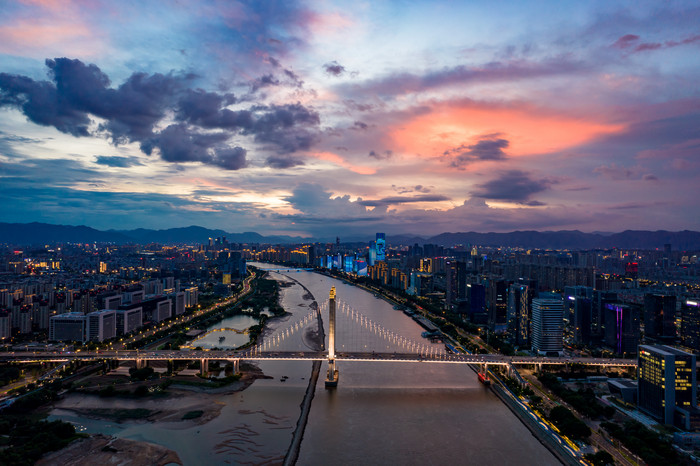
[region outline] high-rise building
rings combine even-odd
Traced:
[[[574,305],[576,297],[582,297],[590,299],[594,298],[593,297],[593,288],[584,286],[566,286],[564,289],[564,296],[565,314],[570,321],[573,321],[574,317]]]
[[[143,316],[142,307],[137,305],[138,306],[131,307],[127,309],[120,309],[115,311],[116,321],[117,335],[126,335],[136,330],[142,326],[143,320]]]
[[[376,247],[376,261],[386,261],[386,244],[385,233],[376,233],[376,239],[375,243]]]
[[[0,309],[0,341],[11,337],[11,316],[9,312]]]
[[[646,294],[644,300],[644,322],[645,336],[657,340],[673,340],[676,336],[675,318],[676,308],[676,296],[670,295]]]
[[[489,317],[489,327],[495,332],[502,333],[506,332],[507,328],[508,300],[508,290],[510,283],[508,280],[494,280],[489,283],[489,297],[488,301]]]
[[[561,353],[563,349],[563,304],[561,299],[547,298],[537,298],[532,300],[532,311],[531,332],[532,350],[540,354]]]
[[[628,305],[616,303],[605,304],[605,344],[617,354],[623,355],[636,354],[639,341],[639,312],[637,308]]]
[[[70,312],[61,315],[51,316],[49,324],[49,340],[54,341],[78,341],[82,342],[86,340],[87,334],[87,317],[81,312]]]
[[[514,336],[513,340],[517,346],[529,346],[530,340],[530,290],[527,285],[519,284],[513,284],[509,286],[508,297],[508,313],[507,317],[508,325],[508,332]]]
[[[700,351],[700,302],[692,300],[687,300],[681,307],[681,342],[683,346],[694,351]]]
[[[665,424],[674,424],[674,417],[680,409],[680,415],[686,414],[696,408],[696,359],[694,355],[665,345],[639,345],[638,370],[639,375],[638,390],[638,405],[639,409]]]
[[[116,314],[114,310],[106,310],[94,311],[86,315],[87,321],[87,340],[101,342],[115,337],[117,329]]]
[[[369,245],[368,254],[368,266],[374,266],[377,259],[376,256],[377,256],[376,243],[375,241],[370,241]]]
[[[593,344],[600,344],[604,339],[604,329],[605,305],[618,302],[618,296],[616,292],[608,291],[594,290],[593,297],[591,321],[591,339]]]
[[[593,308],[592,301],[590,298],[579,296],[568,296],[567,299],[569,303],[573,303],[572,323],[573,333],[573,343],[581,345],[589,345],[592,341],[592,320]]]
[[[446,264],[446,290],[445,301],[447,310],[454,311],[459,305],[459,303],[466,301],[466,263],[452,259],[449,259]]]
[[[467,284],[467,294],[469,319],[472,323],[479,324],[487,324],[488,316],[486,312],[486,291],[484,285],[477,283],[473,283],[471,284]]]

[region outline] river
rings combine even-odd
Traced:
[[[340,377],[337,389],[327,390],[321,380],[317,385],[297,464],[303,465],[410,464],[521,464],[554,465],[559,463],[493,393],[478,383],[475,373],[466,366],[446,364],[379,362],[373,363],[339,362]],[[258,380],[243,392],[208,396],[222,406],[221,415],[204,424],[180,423],[117,423],[78,416],[57,406],[50,417],[68,420],[88,432],[101,432],[131,439],[153,442],[175,450],[186,465],[209,464],[277,464],[282,460],[290,443],[311,370],[311,362],[270,362],[260,363],[261,369],[272,379]],[[379,352],[396,350],[396,341],[368,330],[368,322],[414,341],[428,343],[420,335],[422,330],[414,321],[388,303],[359,288],[306,270],[270,274],[276,278],[293,284],[282,288],[281,304],[292,315],[270,321],[265,336],[267,343],[281,350],[309,350],[308,334],[317,323],[308,317],[314,302],[304,286],[323,309],[331,286],[335,286],[339,303],[336,338],[338,351],[375,350]],[[124,407],[138,401],[106,399],[106,406]],[[324,320],[326,336],[328,321],[326,313]]]

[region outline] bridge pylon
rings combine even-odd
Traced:
[[[330,291],[329,300],[329,336],[328,359],[328,370],[325,382],[325,387],[328,388],[336,387],[338,382],[339,372],[336,368],[335,363],[335,344],[336,322],[336,294],[335,287],[332,287]]]

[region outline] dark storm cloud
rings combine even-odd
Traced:
[[[375,109],[375,105],[363,103],[359,103],[351,99],[347,99],[342,102],[348,109],[361,112],[366,112]]]
[[[251,127],[244,129],[243,134],[252,134],[257,142],[272,143],[278,146],[278,153],[291,153],[296,151],[309,149],[318,137],[314,129],[318,127],[320,120],[318,112],[309,109],[299,103],[294,104],[276,105],[255,108],[263,113],[252,123]]]
[[[52,81],[35,81],[30,78],[0,73],[0,105],[18,107],[32,122],[46,126],[53,126],[60,131],[77,136],[89,136],[90,114],[108,120],[101,128],[109,133],[116,143],[139,141],[152,135],[153,126],[164,117],[172,96],[190,80],[190,76],[135,73],[117,89],[109,88],[110,80],[96,65],[86,65],[80,61],[63,58],[45,61]]]
[[[132,166],[143,165],[138,159],[134,157],[118,156],[108,156],[96,155],[95,164],[103,165],[115,168],[127,168]]]
[[[266,165],[272,168],[281,169],[291,168],[295,166],[304,165],[304,161],[300,159],[292,157],[278,156],[271,156],[266,159]]]
[[[0,107],[7,106],[19,108],[30,121],[76,136],[107,135],[116,144],[138,142],[143,152],[150,155],[157,147],[163,160],[171,162],[199,162],[229,169],[238,169],[246,166],[244,148],[227,146],[226,141],[236,133],[252,136],[256,142],[272,144],[277,153],[288,153],[309,149],[318,137],[319,113],[298,103],[282,105],[257,105],[248,109],[232,110],[226,107],[238,103],[238,99],[231,93],[217,93],[187,88],[195,76],[189,75],[133,73],[120,87],[112,88],[108,77],[95,65],[65,58],[45,61],[52,81],[36,81],[27,77],[0,73]],[[153,130],[172,110],[178,123],[160,132]],[[96,133],[91,133],[91,115],[106,120],[100,124]],[[275,85],[275,78],[270,75],[261,77],[259,85]],[[202,129],[230,130],[225,133],[204,133]],[[286,76],[299,82],[297,75],[285,69]]]
[[[330,75],[337,76],[341,76],[346,71],[344,66],[340,65],[337,61],[332,61],[334,62],[327,63],[323,65],[323,67],[326,73]]]
[[[85,112],[64,104],[63,99],[57,94],[56,87],[51,83],[45,81],[37,82],[27,77],[12,75],[5,73],[0,73],[0,106],[11,106],[20,109],[30,121],[43,126],[53,126],[60,131],[77,136],[87,136],[90,120]]]
[[[431,192],[431,188],[422,185],[418,185],[410,187],[392,185],[391,188],[399,194],[405,194],[409,193],[418,192],[426,194]]]
[[[640,36],[632,34],[628,34],[621,37],[613,44],[614,47],[635,52],[640,52],[671,48],[700,42],[700,35],[693,35],[680,40],[669,40],[661,42],[645,42],[639,43]]]
[[[534,194],[544,191],[550,188],[552,181],[545,179],[536,180],[531,178],[528,173],[518,170],[511,170],[502,173],[499,177],[478,186],[478,190],[472,193],[474,196],[486,199],[510,201],[528,205],[528,202],[532,202],[529,198]]]
[[[228,147],[223,144],[230,136],[224,133],[201,133],[193,131],[183,124],[175,124],[169,126],[151,140],[145,141],[142,150],[149,154],[156,147],[160,150],[161,158],[166,161],[176,163],[199,162],[216,166],[229,170],[237,170],[246,166],[246,150],[240,147]]]
[[[593,173],[600,175],[609,179],[617,181],[624,180],[634,180],[657,181],[660,179],[655,175],[650,173],[644,173],[641,167],[637,166],[631,167],[619,166],[613,163],[609,165],[602,165],[593,169]]]
[[[355,84],[342,86],[347,91],[346,95],[361,95],[374,94],[386,96],[390,96],[422,91],[443,86],[474,82],[519,81],[518,80],[579,73],[587,69],[587,65],[574,61],[566,57],[556,57],[551,59],[538,62],[529,62],[521,60],[489,62],[479,67],[458,66],[420,74],[402,73],[393,74],[378,79],[370,80],[359,86]]]
[[[232,94],[219,94],[211,92],[207,92],[201,89],[187,89],[181,95],[177,103],[177,118],[182,121],[187,121],[193,124],[208,128],[222,127],[223,119],[221,115],[221,108],[236,103],[236,97]]]
[[[368,156],[374,158],[378,160],[383,160],[391,158],[393,156],[393,152],[390,150],[381,151],[377,151],[371,150]]]
[[[507,157],[504,151],[509,145],[509,141],[505,139],[494,136],[488,136],[483,138],[475,144],[468,145],[464,144],[458,147],[448,150],[443,153],[444,156],[455,157],[450,166],[461,168],[472,162],[479,161],[496,161],[505,160]]]
[[[279,86],[281,81],[271,74],[267,74],[255,79],[251,84],[251,92],[257,92],[259,89],[272,86]]]
[[[451,200],[447,197],[442,195],[415,195],[413,196],[395,196],[374,200],[358,200],[357,203],[364,206],[373,207],[422,202],[438,202]]]

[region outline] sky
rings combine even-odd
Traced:
[[[695,1],[479,1],[461,2],[379,1],[148,1],[0,0],[0,221],[87,225],[98,229],[169,228],[196,225],[229,231],[314,237],[384,232],[427,236],[456,231],[572,230],[616,232],[631,229],[700,231],[700,5]]]

